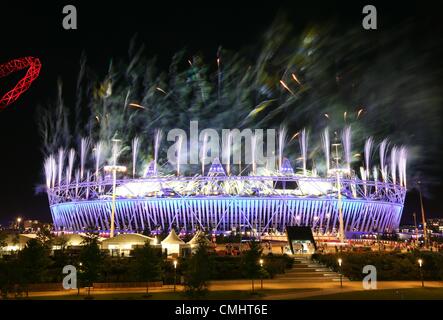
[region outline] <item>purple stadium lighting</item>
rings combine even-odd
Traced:
[[[386,160],[387,145],[382,144],[383,175],[379,181],[377,175],[372,179],[368,179],[370,171],[368,157],[371,148],[367,145],[365,149],[366,163],[353,166],[351,157],[350,130],[344,133],[345,149],[343,163],[347,170],[342,170],[330,160],[330,145],[328,132],[323,135],[322,143],[326,159],[327,168],[332,167],[324,176],[319,176],[304,165],[298,173],[291,165],[291,161],[283,156],[285,132],[279,136],[279,156],[277,160],[277,169],[272,170],[262,164],[244,175],[227,174],[228,166],[215,157],[206,175],[197,174],[193,176],[165,174],[157,167],[161,131],[157,132],[154,142],[154,160],[144,164],[144,171],[140,179],[135,168],[127,176],[124,172],[112,171],[117,176],[115,180],[105,173],[109,168],[100,167],[102,161],[92,162],[93,168],[85,168],[89,141],[83,139],[80,152],[69,151],[68,161],[62,161],[67,153],[49,156],[45,161],[46,187],[55,230],[81,232],[92,225],[105,232],[111,230],[111,212],[114,212],[115,232],[140,232],[144,230],[167,230],[174,227],[191,232],[205,230],[217,233],[223,233],[246,228],[256,235],[261,236],[277,231],[284,232],[286,227],[291,225],[310,226],[319,235],[332,235],[340,229],[340,210],[344,233],[364,233],[392,231],[399,227],[406,191],[406,174],[407,152],[405,147],[396,148],[391,162]],[[133,143],[131,160],[134,166],[138,162],[136,150],[140,147],[138,143]],[[95,174],[82,178],[81,172],[89,170]],[[66,171],[58,167],[67,162]],[[95,158],[100,160],[96,145]],[[336,174],[340,175],[340,184],[337,183]],[[354,172],[353,167],[360,169],[358,173]],[[76,154],[80,155],[79,159],[74,159]]]

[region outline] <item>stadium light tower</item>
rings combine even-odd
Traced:
[[[330,170],[330,171],[335,173],[336,175],[337,187],[337,204],[339,215],[339,237],[340,243],[344,243],[345,238],[344,229],[343,213],[342,206],[341,183],[340,179],[340,175],[344,173],[348,173],[350,169],[344,168],[340,168],[339,165],[339,160],[340,158],[338,152],[338,147],[342,144],[338,143],[335,143],[331,145],[335,148],[335,158],[336,166],[335,168]]]
[[[118,147],[118,143],[122,140],[116,139],[112,139],[113,145],[113,165],[109,166],[105,166],[104,169],[107,172],[112,172],[113,176],[112,200],[111,219],[110,234],[110,238],[114,237],[115,221],[115,210],[116,204],[115,206],[116,194],[116,173],[119,172],[126,172],[127,168],[125,166],[121,166],[117,165]]]

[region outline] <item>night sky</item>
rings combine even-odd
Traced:
[[[88,64],[99,72],[107,68],[110,58],[126,55],[130,39],[137,33],[140,41],[145,43],[148,55],[158,55],[160,67],[166,67],[173,53],[185,46],[192,53],[201,53],[207,56],[215,56],[219,45],[234,50],[256,41],[272,22],[278,12],[285,12],[294,24],[295,30],[303,28],[308,23],[333,19],[344,28],[361,25],[363,6],[368,3],[356,1],[293,1],[286,3],[268,2],[212,2],[189,2],[179,5],[168,2],[153,5],[150,1],[83,1],[61,1],[47,5],[42,1],[8,3],[0,3],[0,64],[19,57],[34,56],[40,59],[43,66],[39,77],[19,100],[0,113],[0,223],[6,223],[18,216],[51,221],[47,200],[45,194],[35,195],[35,187],[43,182],[41,145],[36,123],[36,105],[55,101],[57,78],[62,78],[64,85],[65,100],[72,105],[80,57],[83,51],[87,54]],[[383,27],[413,19],[415,25],[412,38],[426,37],[442,44],[442,31],[439,11],[436,2],[389,1],[389,3],[369,1],[378,8],[379,29],[375,32],[383,32]],[[429,216],[443,216],[443,206],[440,202],[443,195],[442,186],[434,186],[429,197],[425,199],[425,205]],[[63,30],[62,25],[62,7],[73,3],[78,9],[78,30]],[[413,211],[419,212],[417,194],[413,191],[407,198],[403,221],[409,222]],[[0,79],[0,95],[9,90],[25,71]]]

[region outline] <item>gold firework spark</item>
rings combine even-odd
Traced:
[[[292,77],[300,86],[301,84],[301,83],[298,79],[294,73],[292,73]]]
[[[136,103],[130,103],[129,106],[137,108],[145,109],[147,108],[141,105]]]
[[[291,91],[291,90],[286,84],[283,80],[280,80],[280,84],[288,91],[293,95],[295,94]]]
[[[155,89],[165,94],[167,94],[162,88],[158,87]]]
[[[296,132],[292,137],[290,140],[290,142],[296,138],[299,134],[301,132]]]

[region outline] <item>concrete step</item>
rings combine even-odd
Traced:
[[[307,281],[312,282],[340,282],[340,279],[338,278],[329,278],[311,277],[302,277],[298,278],[293,278],[283,279],[286,281],[303,282]],[[343,277],[342,282],[348,282],[349,280]]]
[[[340,275],[321,264],[314,262],[309,258],[303,257],[295,257],[293,266],[283,274],[278,275],[276,279],[287,281],[312,281],[316,282],[327,281],[340,281]],[[342,281],[350,281],[346,278],[342,277]]]
[[[333,273],[331,270],[327,269],[317,269],[309,268],[305,268],[303,269],[299,269],[295,270],[293,269],[287,270],[286,269],[285,274],[302,273],[310,272],[323,273]]]
[[[318,264],[315,265],[295,265],[291,268],[295,270],[310,268],[308,269],[328,269],[328,270],[330,269],[322,265]]]
[[[339,277],[341,276],[334,273],[321,273],[309,272],[305,272],[303,273],[290,273],[279,275],[278,278],[282,278],[299,277],[307,277],[305,276],[314,277]]]

